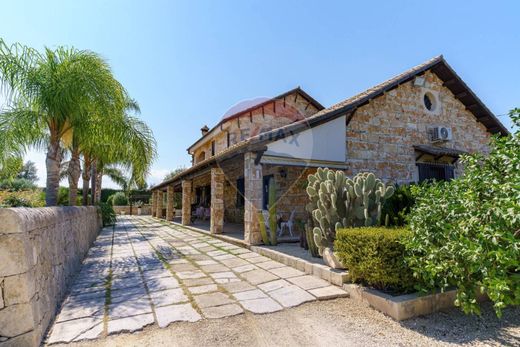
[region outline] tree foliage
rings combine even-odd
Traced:
[[[34,183],[38,180],[37,171],[37,169],[35,163],[31,161],[26,161],[23,165],[16,178],[25,179]]]
[[[464,156],[461,160],[465,168],[463,176],[448,182],[439,182],[426,186],[413,188],[416,199],[416,205],[412,210],[410,222],[412,233],[407,242],[407,248],[410,253],[408,261],[415,274],[424,284],[421,288],[427,290],[437,288],[445,289],[453,287],[458,289],[456,303],[467,313],[480,313],[478,300],[479,293],[487,295],[494,304],[495,311],[499,315],[506,306],[520,304],[520,132],[517,131],[513,136],[493,138],[489,155],[476,154]],[[516,125],[520,125],[519,118],[520,110],[516,109],[510,113]]]
[[[58,200],[58,189],[64,150],[71,152],[67,172],[71,194],[75,201],[77,183],[81,175],[80,160],[83,155],[87,183],[91,167],[96,167],[101,174],[104,166],[117,164],[130,171],[132,181],[142,183],[156,154],[155,141],[149,126],[128,112],[139,111],[137,103],[129,97],[123,86],[115,79],[109,65],[95,52],[59,46],[55,49],[46,48],[41,52],[19,44],[9,46],[0,38],[0,86],[9,92],[7,109],[0,111],[0,170],[9,158],[19,156],[30,146],[47,149],[46,163],[47,169],[46,197],[48,205],[55,205]]]

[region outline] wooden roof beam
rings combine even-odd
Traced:
[[[459,81],[455,78],[453,78],[448,80],[443,83],[443,86],[448,87],[453,85],[457,83]]]

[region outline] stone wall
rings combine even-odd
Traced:
[[[240,224],[244,222],[244,206],[237,206],[238,186],[237,188],[238,179],[244,177],[244,161],[243,156],[239,156],[222,163],[218,164],[223,170],[225,176],[224,199],[224,218],[225,222],[234,223],[238,223]]]
[[[442,85],[442,81],[434,74],[428,71],[425,75],[425,87],[414,86],[412,81],[405,83],[381,96],[370,101],[370,103],[357,109],[347,128],[347,163],[349,168],[347,174],[351,176],[363,171],[368,171],[372,172],[384,180],[399,183],[404,183],[418,180],[418,176],[413,145],[425,144],[430,145],[428,130],[435,126],[444,126],[452,128],[453,140],[436,144],[434,146],[463,150],[469,152],[488,152],[488,144],[490,135],[487,130],[463,104],[455,98],[451,91]],[[428,92],[435,97],[437,104],[432,111],[427,110],[423,102],[423,96]],[[461,173],[460,166],[456,171],[456,175]]]
[[[101,227],[101,216],[97,207],[52,207],[50,208],[18,208],[0,209],[0,346],[38,346],[48,326],[55,316],[56,311],[63,298],[71,281],[79,270],[83,259]]]
[[[284,221],[288,220],[293,210],[295,210],[294,223],[295,221],[294,231],[298,233],[302,232],[297,222],[300,221],[306,224],[308,216],[305,207],[309,201],[306,191],[308,175],[315,172],[317,168],[311,168],[287,166],[264,165],[264,176],[272,174],[275,180],[277,196],[277,214],[281,215]],[[283,172],[285,177],[281,177]]]
[[[119,215],[120,214],[130,215],[130,206],[113,206],[115,213]],[[150,205],[143,205],[141,209],[141,215],[151,215],[152,211],[152,206]],[[132,207],[132,215],[137,215],[138,213],[138,209],[135,205],[133,206]]]

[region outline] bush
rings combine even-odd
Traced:
[[[31,181],[23,178],[15,178],[11,179],[7,179],[2,181],[0,181],[0,189],[2,190],[17,191],[32,190],[37,188],[35,184]]]
[[[32,207],[30,201],[22,197],[14,196],[16,195],[11,195],[2,201],[2,203],[0,207]]]
[[[416,198],[416,205],[412,210],[410,224],[412,231],[406,245],[410,254],[408,261],[416,276],[424,282],[423,289],[456,287],[458,290],[455,304],[460,305],[466,313],[481,313],[477,298],[479,292],[488,296],[494,304],[495,311],[499,316],[506,305],[520,305],[520,131],[513,136],[493,139],[490,154],[486,156],[476,155],[466,156],[461,159],[465,169],[464,176],[445,183],[434,183],[429,186],[413,188]],[[517,118],[515,124],[520,125]]]
[[[100,210],[101,208],[103,226],[105,227],[106,226],[115,225],[116,221],[116,216],[115,212],[113,208],[110,204],[102,202],[100,202],[99,204]]]
[[[334,247],[336,255],[349,271],[352,281],[361,283],[381,290],[399,293],[411,291],[414,286],[413,273],[405,262],[405,247],[402,242],[409,232],[406,228],[400,228],[367,227],[363,228],[340,229],[337,233]]]
[[[124,193],[122,192],[118,192],[113,195],[111,200],[113,206],[127,206],[128,204],[128,199]]]
[[[22,206],[29,207],[41,207],[45,206],[45,195],[39,188],[34,190],[20,191],[15,192],[3,191],[0,190],[0,207],[18,207]]]
[[[415,203],[415,200],[411,191],[411,185],[401,185],[396,187],[396,191],[390,198],[386,200],[383,206],[382,213],[382,222],[386,224],[386,216],[388,216],[388,222],[387,226],[403,226],[408,224],[409,214],[411,210]]]

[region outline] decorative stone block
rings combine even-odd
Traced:
[[[22,274],[10,276],[5,278],[3,286],[4,288],[4,301],[6,306],[27,302],[29,302],[35,293],[36,291],[36,280],[35,275],[33,270]]]
[[[32,250],[30,246],[27,234],[15,234],[11,235],[0,235],[0,276],[9,276],[26,272],[30,269],[33,264]]]

